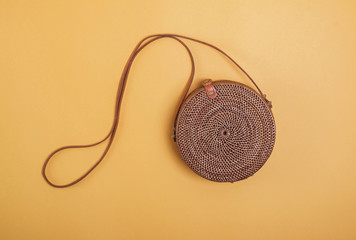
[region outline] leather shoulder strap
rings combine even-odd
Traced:
[[[191,62],[191,72],[179,102],[177,112],[174,123],[174,136],[175,134],[175,128],[178,114],[181,108],[182,104],[188,93],[194,77],[195,69],[195,64],[193,56],[188,46],[184,43],[182,39],[193,41],[210,47],[216,50],[225,56],[247,76],[267,103],[270,103],[254,81],[241,66],[236,63],[232,58],[219,48],[203,41],[180,35],[174,34],[155,34],[143,38],[136,46],[129,57],[123,70],[120,80],[117,92],[113,123],[111,128],[105,137],[101,140],[92,144],[82,145],[72,145],[61,147],[55,150],[48,156],[43,165],[42,172],[43,177],[47,183],[53,187],[59,188],[63,188],[71,186],[81,181],[93,171],[100,163],[104,159],[112,144],[118,127],[121,105],[128,76],[133,62],[136,57],[146,46],[155,41],[164,38],[170,38],[177,41],[179,43],[184,47],[188,54]],[[81,176],[72,182],[62,185],[56,184],[49,180],[46,174],[46,169],[51,158],[57,153],[66,149],[79,148],[89,148],[105,142],[107,142],[103,152],[95,164]]]

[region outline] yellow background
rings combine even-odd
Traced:
[[[109,239],[356,239],[356,96],[356,1],[317,1],[313,0],[293,1],[222,0],[82,1],[20,1],[0,0],[0,134],[1,157],[0,164],[0,239]],[[273,112],[276,118],[277,134],[275,149],[264,167],[251,178],[233,184],[208,181],[194,174],[181,159],[175,144],[170,138],[172,124],[178,101],[189,75],[189,59],[183,47],[171,39],[162,39],[143,50],[135,62],[129,78],[123,102],[118,134],[106,159],[89,177],[79,184],[67,189],[54,189],[45,183],[40,173],[43,161],[52,150],[62,145],[91,143],[104,137],[111,125],[118,81],[126,60],[136,43],[145,36],[153,33],[176,33],[198,38],[217,45],[226,51],[252,75],[261,88],[273,102]],[[197,73],[192,89],[196,88],[204,78],[229,79],[251,85],[244,76],[220,55],[204,46],[189,42],[197,63]],[[49,177],[57,183],[69,182],[89,167],[100,153],[102,146],[91,150],[70,151],[58,155],[48,168]]]

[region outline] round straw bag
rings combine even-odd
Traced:
[[[274,145],[275,137],[275,125],[273,116],[269,106],[259,94],[249,87],[243,84],[232,81],[225,80],[212,82],[211,79],[203,82],[203,86],[193,91],[184,101],[177,117],[176,134],[176,140],[179,151],[182,157],[187,164],[194,172],[203,177],[210,180],[220,182],[232,182],[244,179],[252,175],[262,167],[271,154]]]
[[[177,144],[180,154],[189,167],[196,173],[206,179],[219,182],[232,182],[244,179],[252,175],[261,168],[269,157],[273,149],[275,140],[275,124],[271,108],[271,103],[250,76],[228,55],[220,49],[213,45],[193,38],[175,34],[155,34],[144,38],[136,46],[129,57],[122,73],[118,88],[113,123],[109,133],[101,140],[95,143],[84,145],[72,145],[59,148],[53,151],[44,162],[42,169],[42,174],[46,182],[53,187],[62,188],[71,186],[81,181],[93,171],[105,157],[111,146],[118,128],[121,105],[128,76],[134,60],[140,51],[149,44],[162,38],[169,38],[175,40],[183,46],[189,55],[191,63],[191,73],[179,103],[173,126],[173,137]],[[225,80],[217,81],[207,80],[203,81],[203,86],[194,90],[188,95],[189,90],[194,78],[195,66],[193,55],[182,39],[193,41],[210,47],[216,50],[226,57],[248,77],[257,91],[241,83]],[[93,147],[102,143],[107,144],[98,161],[79,178],[67,184],[56,184],[49,180],[46,173],[47,166],[51,158],[57,153],[66,149]]]

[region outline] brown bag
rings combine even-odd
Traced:
[[[174,34],[157,34],[148,36],[141,40],[130,55],[122,74],[117,93],[114,121],[111,129],[105,138],[95,143],[87,145],[74,145],[58,148],[49,155],[45,161],[42,170],[42,174],[46,182],[53,187],[62,188],[72,186],[85,178],[103,160],[111,146],[118,126],[120,109],[124,92],[130,69],[135,58],[142,49],[151,43],[162,38],[171,38],[183,45],[189,54],[191,62],[191,73],[179,104],[173,127],[173,138],[183,159],[194,172],[207,179],[218,182],[234,182],[251,176],[260,169],[272,153],[275,141],[275,121],[271,110],[272,105],[253,80],[233,59],[220,49],[208,43],[188,37]],[[194,90],[188,95],[189,90],[194,77],[195,68],[194,59],[190,50],[182,39],[194,41],[213,48],[228,58],[235,65],[251,80],[257,91],[241,83],[228,80],[213,81],[209,79],[203,81],[202,86]],[[55,184],[49,180],[46,174],[46,168],[51,158],[60,151],[72,148],[85,148],[95,146],[107,140],[107,146],[98,161],[82,176],[70,183],[62,185]]]

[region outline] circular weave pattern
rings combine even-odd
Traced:
[[[193,91],[184,101],[177,117],[176,132],[176,140],[179,151],[182,157],[190,168],[199,175],[209,180],[220,182],[233,182],[244,179],[252,175],[260,169],[269,157],[273,149],[275,140],[275,124],[272,112],[262,97],[252,89],[245,85],[237,82],[225,80],[212,82],[218,95],[213,99],[209,99],[203,86]]]

